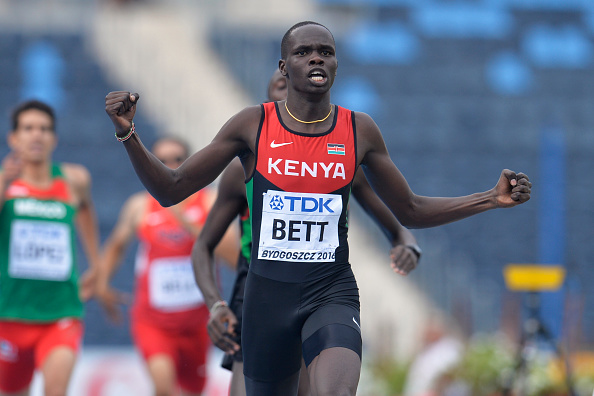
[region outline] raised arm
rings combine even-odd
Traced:
[[[391,265],[394,271],[402,275],[406,275],[415,268],[420,257],[420,251],[415,237],[409,230],[402,226],[392,213],[375,193],[367,181],[363,172],[358,170],[353,181],[352,192],[354,196],[365,211],[380,227],[388,239],[392,246],[391,253]]]
[[[229,226],[237,216],[245,211],[247,207],[243,170],[239,160],[234,160],[222,174],[217,197],[212,207],[202,231],[194,245],[192,259],[196,281],[203,294],[206,304],[210,308],[218,301],[223,300],[219,292],[215,277],[215,270],[214,251]],[[240,347],[224,335],[226,333],[234,333],[234,328],[237,324],[237,319],[233,313],[226,305],[220,305],[212,312],[208,325],[208,330],[213,343],[226,352],[236,350]]]
[[[135,170],[141,181],[148,191],[157,199],[162,206],[170,206],[180,202],[195,192],[205,187],[212,182],[235,156],[250,156],[254,151],[255,138],[261,116],[261,110],[259,106],[249,107],[232,117],[221,129],[217,135],[209,145],[193,155],[177,169],[171,169],[160,163],[158,159],[147,150],[136,133],[131,133],[137,104],[139,96],[130,92],[116,91],[108,94],[105,100],[106,105],[105,109],[115,127],[117,137],[121,139],[128,137],[123,143]]]
[[[495,187],[487,191],[460,197],[445,198],[441,197],[427,197],[414,194],[403,176],[391,160],[379,129],[370,117],[363,113],[356,113],[356,123],[358,134],[358,158],[373,189],[404,226],[414,228],[424,228],[436,226],[459,220],[491,209],[512,207],[525,202],[530,199],[531,184],[527,176],[522,173],[517,174],[510,170],[503,170]]]

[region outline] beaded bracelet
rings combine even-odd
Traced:
[[[220,307],[225,306],[223,307],[228,307],[228,305],[226,301],[222,300],[218,300],[211,306],[210,310],[209,310],[211,315]]]
[[[116,139],[120,142],[123,142],[129,139],[135,132],[135,125],[133,121],[131,127],[129,131],[124,137],[119,137],[116,130],[115,135]]]

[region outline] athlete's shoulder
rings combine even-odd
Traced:
[[[371,116],[366,113],[357,111],[352,111],[353,115],[355,119],[356,124],[358,128],[367,128],[372,127],[377,128],[377,126],[375,122]]]
[[[88,169],[84,166],[80,164],[72,163],[60,163],[58,165],[62,173],[67,181],[76,187],[85,187],[90,185],[91,181],[91,175]]]
[[[358,157],[361,158],[365,157],[366,153],[378,151],[385,151],[385,143],[383,137],[379,128],[371,116],[362,112],[354,112],[355,121],[355,125],[357,133],[357,137]]]
[[[214,140],[229,138],[243,140],[253,140],[246,137],[257,133],[262,115],[262,110],[260,106],[249,106],[240,111],[230,118],[222,128],[220,132]]]
[[[252,105],[254,106],[249,106],[245,108],[236,114],[232,119],[245,122],[259,122],[262,115],[262,105]]]
[[[146,191],[141,191],[132,195],[127,199],[122,207],[120,214],[120,218],[131,223],[131,225],[135,227],[139,224],[143,214],[146,210],[150,196]]]
[[[63,173],[67,176],[71,176],[72,175],[76,177],[87,176],[91,177],[88,169],[84,165],[76,163],[63,162],[57,164],[60,168]]]
[[[353,116],[355,120],[355,125],[359,139],[363,138],[376,139],[381,137],[381,132],[379,128],[371,116],[366,113],[362,112],[353,112]]]
[[[144,191],[140,191],[131,195],[126,201],[124,205],[124,206],[128,206],[133,207],[146,204],[150,198],[150,194],[148,192]]]

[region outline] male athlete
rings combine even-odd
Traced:
[[[495,187],[485,192],[453,198],[419,196],[412,192],[403,176],[391,160],[378,127],[367,114],[350,111],[330,103],[330,92],[337,70],[334,39],[328,28],[310,21],[293,25],[282,38],[279,70],[288,78],[287,100],[245,108],[229,120],[209,145],[192,156],[175,171],[164,167],[142,144],[132,122],[139,95],[121,91],[109,93],[106,98],[106,110],[116,129],[116,137],[122,140],[137,174],[150,193],[164,205],[173,205],[212,182],[236,155],[241,159],[247,179],[247,195],[252,221],[253,246],[249,272],[245,287],[242,336],[245,381],[248,395],[296,395],[302,355],[307,366],[312,394],[317,395],[355,395],[361,367],[361,344],[358,291],[348,260],[347,227],[347,206],[351,185],[357,168],[361,165],[374,190],[403,225],[411,227],[431,227],[462,219],[491,209],[513,207],[530,199],[531,184],[526,175],[503,169]]]
[[[37,101],[28,101],[19,105],[12,113],[12,129],[8,136],[8,145],[12,151],[4,158],[0,178],[0,395],[27,395],[34,370],[39,369],[43,377],[44,395],[65,395],[83,334],[83,301],[92,298],[95,273],[98,261],[98,229],[90,191],[91,179],[87,169],[77,164],[52,162],[52,154],[57,144],[54,112],[47,104]],[[79,290],[76,251],[76,231],[78,231],[90,268],[84,275]]]
[[[190,260],[191,247],[199,233],[214,199],[213,193],[204,188],[174,207],[164,208],[145,191],[135,194],[124,204],[118,221],[103,248],[97,290],[97,296],[109,315],[116,320],[119,315],[120,294],[109,286],[109,280],[122,260],[126,249],[134,236],[138,237],[140,244],[136,259],[136,276],[134,304],[132,310],[131,327],[135,344],[144,358],[157,395],[176,395],[178,386],[183,396],[194,396],[202,393],[206,383],[206,364],[210,343],[206,327],[209,316],[208,307],[195,283]],[[177,168],[190,155],[190,147],[182,140],[172,136],[158,139],[153,146],[152,152],[166,167]],[[226,238],[216,253],[229,252],[227,260],[236,260],[236,240]]]
[[[212,342],[225,352],[222,366],[232,371],[230,396],[238,396],[245,395],[245,387],[243,374],[243,357],[240,349],[242,320],[243,298],[251,251],[251,228],[245,186],[245,176],[240,160],[233,160],[221,175],[216,199],[201,233],[194,245],[193,254],[194,271],[198,285],[203,293],[207,306],[212,307],[216,304],[216,308],[212,313],[207,325]],[[394,246],[392,250],[392,265],[395,271],[406,274],[416,266],[420,254],[420,250],[412,233],[400,225],[393,215],[375,194],[362,173],[357,171],[352,190],[355,197],[388,234],[390,241]],[[229,305],[220,296],[215,276],[214,265],[214,250],[230,224],[238,216],[240,216],[241,244],[240,254],[237,265],[237,273]],[[287,91],[286,79],[277,68],[268,85],[268,100],[277,101],[286,99]],[[307,377],[307,371],[302,369],[300,376],[299,395],[308,395],[309,381]]]

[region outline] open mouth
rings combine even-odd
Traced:
[[[316,70],[317,71],[312,71],[308,76],[311,80],[317,83],[324,83],[327,79],[326,75],[322,71]]]

